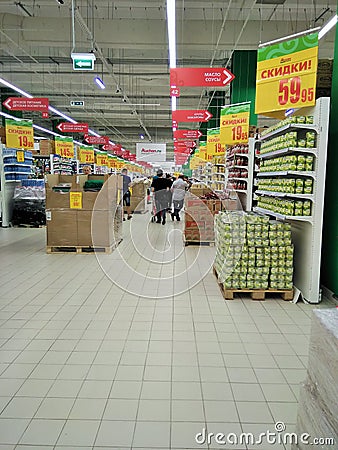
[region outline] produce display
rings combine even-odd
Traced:
[[[215,268],[219,281],[223,283],[225,289],[283,289],[293,289],[293,254],[294,250],[291,238],[291,226],[287,223],[270,220],[268,216],[251,213],[227,212],[221,212],[215,216],[215,237],[216,251]]]
[[[285,200],[277,197],[257,196],[257,206],[271,211],[280,214],[290,216],[311,216],[312,208],[312,202],[309,200]]]
[[[267,141],[263,141],[261,145],[260,153],[263,154],[286,148],[309,148],[311,149],[315,147],[316,139],[316,133],[313,131],[308,131],[304,134],[303,130],[299,131],[291,131],[284,134],[271,139]]]
[[[257,184],[259,190],[277,192],[288,194],[307,194],[311,195],[313,191],[313,182],[312,178],[264,178],[262,179],[258,179]]]
[[[268,128],[262,130],[261,134],[261,138],[285,126],[295,124],[306,124],[310,125],[314,123],[314,119],[313,115],[309,115],[307,116],[294,116],[286,118],[283,120],[273,125]]]
[[[313,171],[314,165],[314,155],[307,155],[301,154],[299,155],[288,155],[280,157],[262,160],[260,168],[260,172],[271,172],[294,171]]]

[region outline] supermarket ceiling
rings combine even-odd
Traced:
[[[172,141],[169,87],[168,47],[165,0],[76,0],[75,29],[75,52],[89,52],[96,46],[95,72],[73,72],[70,55],[73,47],[72,39],[71,0],[0,0],[0,76],[35,96],[47,96],[53,106],[81,122],[85,121],[97,132],[110,136],[112,140],[133,151],[141,133],[149,135],[154,142],[168,142]],[[176,5],[177,35],[177,67],[193,67],[226,66],[234,50],[255,49],[259,43],[317,26],[322,26],[336,11],[336,0],[215,0],[211,1],[177,0]],[[202,88],[185,88],[178,103],[180,109],[202,109],[208,106],[212,93]],[[333,58],[334,34],[332,30],[320,43],[319,58]],[[107,89],[102,90],[93,82],[96,75],[103,79]],[[39,114],[33,116],[36,123],[48,127],[48,121]],[[84,108],[70,107],[70,101],[84,100]],[[229,88],[225,86],[226,95],[229,96]]]

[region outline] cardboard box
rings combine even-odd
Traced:
[[[103,211],[99,210],[91,211],[86,211],[82,210],[77,212],[77,222],[78,246],[110,247],[112,245],[114,236],[112,210]]]
[[[77,210],[63,209],[59,210],[55,209],[56,210],[46,210],[47,239],[47,246],[77,246],[78,241],[77,222]]]
[[[39,147],[40,155],[44,155],[47,156],[54,153],[55,145],[54,141],[50,140],[40,140],[39,145]]]

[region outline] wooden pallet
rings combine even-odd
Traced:
[[[15,228],[44,228],[47,226],[44,224],[16,224],[12,226]]]
[[[93,247],[89,246],[47,246],[46,249],[46,253],[49,254],[64,253],[87,254],[100,253],[111,254],[114,249],[119,245],[122,240],[120,240],[120,241],[112,246],[108,247],[103,247],[97,246]]]
[[[184,236],[183,239],[183,241],[185,246],[193,245],[198,246],[209,246],[213,247],[215,246],[215,242],[213,241],[202,241],[186,240]]]
[[[227,300],[234,300],[234,294],[240,294],[249,293],[252,300],[264,301],[267,294],[277,294],[281,295],[282,299],[286,301],[290,301],[293,300],[294,293],[293,289],[289,290],[285,289],[286,290],[268,289],[232,289],[224,288],[223,283],[219,282],[218,277],[217,271],[213,267],[213,272],[216,277],[219,286],[223,296]]]

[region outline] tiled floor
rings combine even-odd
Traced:
[[[150,216],[135,216],[130,223],[125,224],[124,240],[119,249],[128,264],[124,263],[119,252],[107,255],[44,254],[45,229],[0,229],[0,450],[97,449],[157,449],[230,448],[271,450],[271,445],[218,445],[213,438],[209,444],[196,442],[195,435],[205,429],[210,433],[260,433],[273,428],[276,421],[283,421],[290,432],[294,430],[299,383],[305,378],[312,306],[301,303],[296,305],[274,298],[259,303],[246,298],[227,302],[223,300],[213,275],[208,269],[212,260],[213,247],[183,247],[180,232],[182,224],[150,225],[145,235]],[[184,293],[187,284],[194,287]],[[123,289],[114,284],[109,276],[115,280]],[[161,262],[152,264],[154,258]]]

